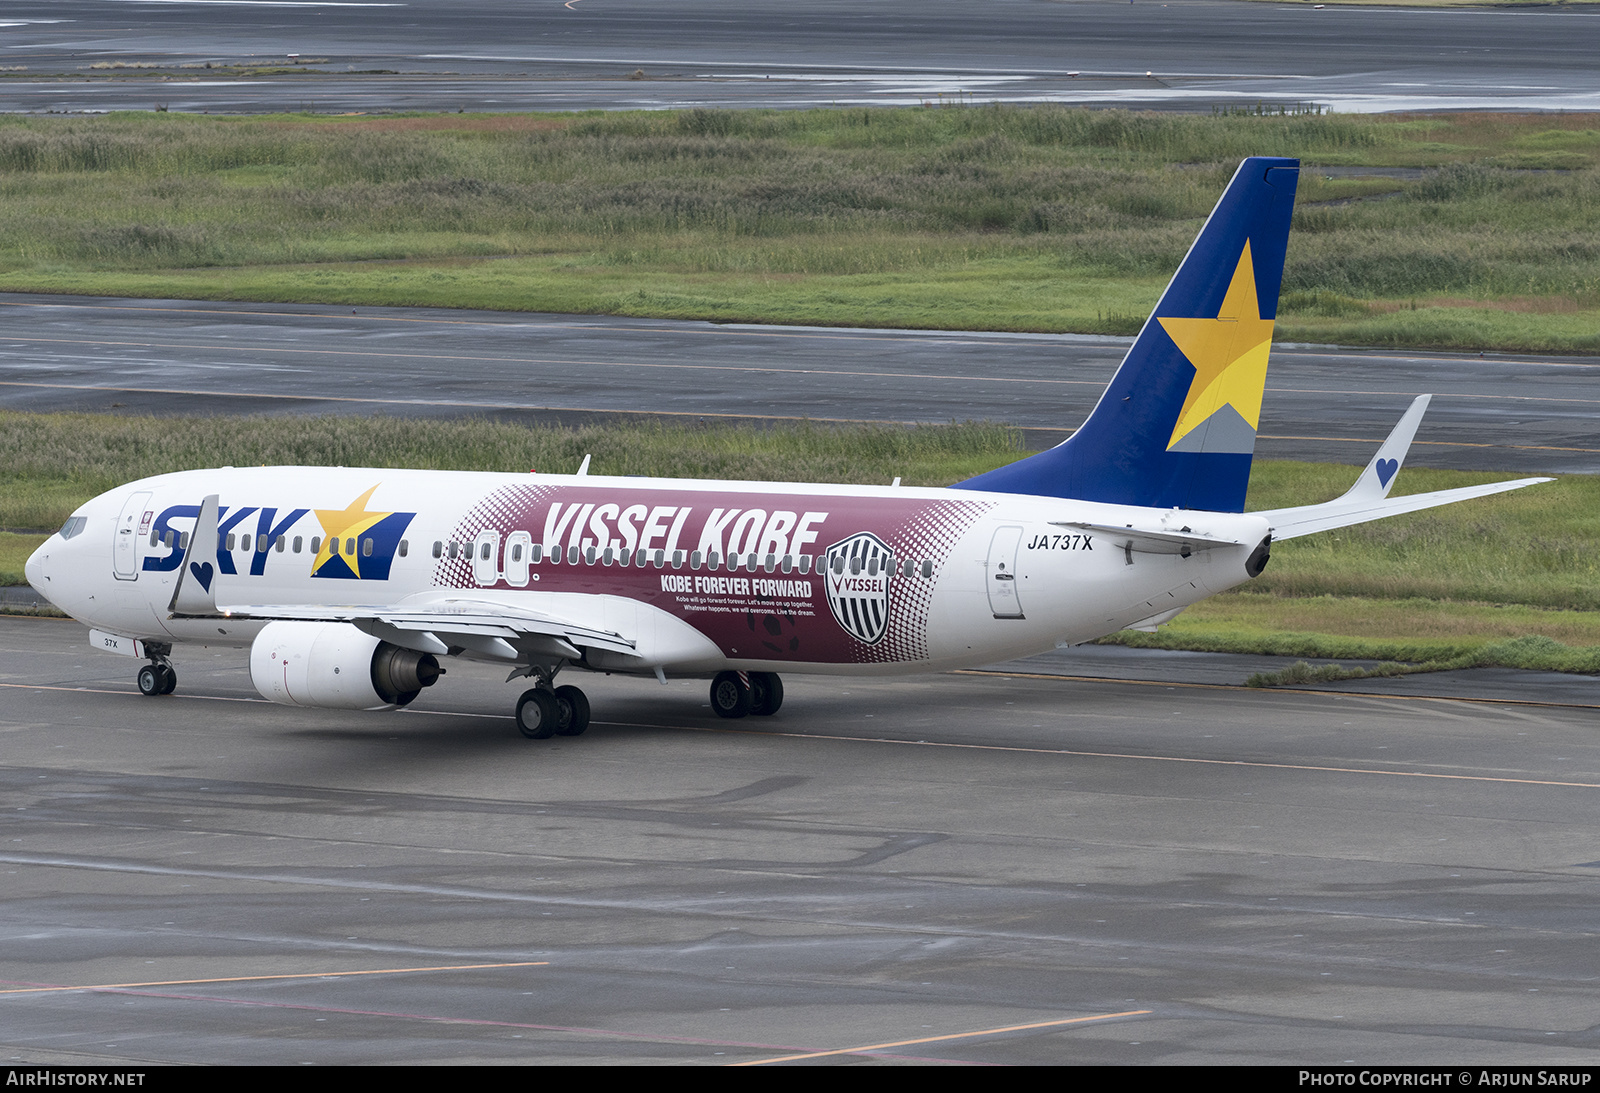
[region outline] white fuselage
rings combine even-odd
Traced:
[[[582,667],[708,673],[726,669],[826,673],[907,672],[980,664],[1089,640],[1176,610],[1247,580],[1246,559],[1268,530],[1265,519],[1248,515],[1144,509],[1048,498],[958,490],[338,468],[265,467],[182,472],[142,480],[101,495],[77,510],[83,529],[68,540],[54,535],[27,563],[29,581],[63,611],[97,629],[150,642],[249,645],[263,623],[232,618],[170,618],[169,607],[201,498],[216,493],[221,504],[215,597],[217,605],[399,605],[458,600],[530,610],[632,637],[636,655],[609,661],[598,655]],[[1183,553],[1145,553],[1064,523],[1202,532],[1236,544]]]

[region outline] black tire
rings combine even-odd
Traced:
[[[561,718],[561,725],[556,731],[558,735],[574,737],[582,735],[589,725],[591,711],[589,702],[584,692],[575,686],[563,686],[555,690],[554,695],[560,708]]]
[[[525,692],[519,699],[516,711],[517,726],[522,735],[531,739],[544,739],[554,735],[561,723],[560,705],[553,694],[546,690],[534,689]]]
[[[157,664],[149,664],[142,667],[137,674],[136,681],[141,694],[150,697],[162,694],[165,680]]]
[[[718,716],[726,718],[742,718],[751,712],[753,701],[752,690],[736,672],[727,671],[718,674],[712,681],[710,689],[711,706]]]
[[[159,693],[163,695],[169,695],[173,693],[177,685],[177,672],[169,665],[162,665],[161,669],[165,680]]]
[[[783,685],[780,677],[774,673],[749,673],[752,695],[752,713],[761,716],[769,716],[775,713],[781,708],[784,697]]]

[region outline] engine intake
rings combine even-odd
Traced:
[[[444,672],[434,655],[408,650],[368,635],[347,623],[301,622],[272,622],[262,629],[251,646],[250,662],[252,682],[262,697],[277,703],[311,708],[372,709],[405,706],[417,697],[422,689],[433,685]]]

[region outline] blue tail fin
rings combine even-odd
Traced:
[[[1070,438],[1053,449],[958,484],[957,488],[1060,497],[1143,506],[1241,512],[1248,482],[1299,168],[1298,160],[1255,157],[1243,162],[1087,422]]]

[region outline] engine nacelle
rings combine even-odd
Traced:
[[[276,703],[313,708],[372,709],[407,705],[425,688],[432,685],[443,672],[434,656],[402,648],[376,638],[347,623],[280,621],[265,625],[252,644],[250,658],[252,683],[263,697]]]

